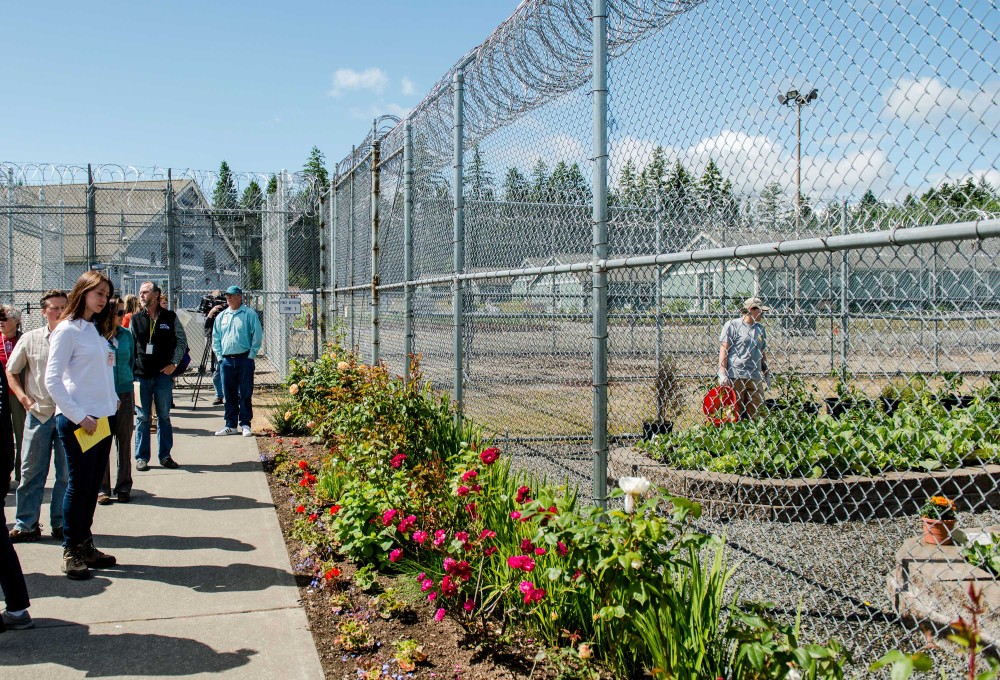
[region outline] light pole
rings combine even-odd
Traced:
[[[779,105],[795,106],[797,115],[796,136],[796,188],[794,226],[795,239],[800,238],[801,204],[802,195],[801,188],[801,130],[802,108],[818,98],[818,90],[814,88],[810,92],[802,94],[797,90],[790,90],[786,93],[776,95]],[[799,312],[800,300],[800,273],[798,263],[796,263],[793,295],[794,299],[794,309],[797,316]]]

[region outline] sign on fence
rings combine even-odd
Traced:
[[[294,315],[296,316],[301,314],[301,302],[300,298],[278,298],[278,313],[286,315]]]

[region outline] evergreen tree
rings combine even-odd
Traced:
[[[491,201],[495,200],[495,185],[492,172],[486,168],[477,145],[472,146],[472,158],[468,167],[468,171],[463,178],[465,186],[466,195],[470,200]]]
[[[548,191],[550,183],[548,171],[548,167],[540,157],[532,170],[531,181],[531,188],[532,192],[531,199],[536,202],[544,202],[549,200]]]
[[[267,187],[266,193],[273,196],[277,193],[278,183],[276,175],[272,174],[268,182]]]
[[[233,176],[230,167],[224,159],[220,166],[218,178],[213,194],[213,205],[216,210],[220,211],[227,210],[231,211],[237,207],[237,190]]]
[[[510,202],[523,202],[529,200],[530,196],[530,186],[526,177],[515,166],[508,169],[504,182],[504,200]]]
[[[786,223],[785,216],[785,203],[784,190],[779,182],[770,182],[764,187],[759,196],[756,213],[758,226],[773,231],[778,231],[784,228]]]
[[[317,193],[322,194],[329,181],[329,177],[328,172],[325,166],[325,156],[318,147],[313,146],[311,150],[308,158],[303,168],[303,173],[312,180],[313,185],[317,188]]]
[[[632,159],[628,159],[623,167],[619,177],[618,189],[615,194],[616,198],[624,205],[631,206],[635,205],[641,201],[638,180],[638,174],[635,162]]]

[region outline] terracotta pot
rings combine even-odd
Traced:
[[[924,517],[922,518],[923,528],[923,542],[928,544],[949,545],[953,543],[952,536],[956,523],[955,519],[947,520],[932,519]]]

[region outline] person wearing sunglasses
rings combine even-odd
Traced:
[[[132,438],[134,430],[134,386],[135,342],[131,332],[121,323],[126,313],[125,304],[122,298],[115,296],[107,303],[116,310],[117,324],[107,338],[115,348],[114,382],[119,402],[116,417],[116,428],[114,435],[118,456],[118,462],[116,482],[112,490],[111,483],[111,467],[110,460],[106,467],[97,501],[99,505],[110,505],[112,501],[112,492],[118,503],[129,503],[133,483],[132,476]]]
[[[761,414],[769,376],[766,359],[767,340],[764,326],[760,323],[763,313],[770,310],[759,297],[750,297],[743,302],[740,318],[731,320],[724,324],[720,336],[718,375],[720,385],[732,387],[736,393],[740,419],[752,419]]]

